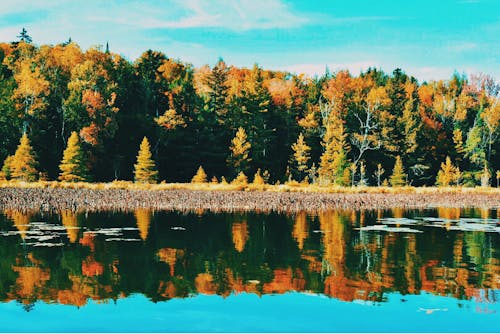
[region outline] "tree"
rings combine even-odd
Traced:
[[[332,99],[332,102],[320,105],[320,109],[322,113],[323,124],[325,129],[322,142],[324,149],[323,153],[320,158],[320,164],[318,172],[321,182],[327,183],[332,183],[340,185],[346,185],[344,181],[344,172],[347,167],[348,169],[347,151],[348,147],[346,141],[347,135],[344,131],[344,126],[343,121],[340,116],[340,112]]]
[[[377,170],[375,172],[375,176],[377,179],[377,186],[380,187],[381,185],[381,178],[385,171],[382,167],[381,163],[377,164]]]
[[[207,176],[202,166],[199,166],[199,167],[195,176],[194,175],[191,181],[193,183],[206,183],[207,181]]]
[[[17,36],[19,39],[21,41],[30,44],[28,43],[32,43],[32,39],[27,32],[27,30],[23,27],[21,31],[19,36]]]
[[[227,160],[228,163],[233,169],[236,175],[241,172],[244,172],[248,169],[251,158],[249,157],[249,153],[251,145],[247,140],[247,136],[245,131],[241,126],[237,132],[234,138],[232,139],[230,149],[231,153]]]
[[[388,121],[395,117],[382,109],[391,103],[391,102],[384,87],[373,87],[365,97],[361,96],[357,98],[362,100],[362,108],[358,111],[353,111],[354,116],[359,121],[359,132],[353,132],[351,136],[351,141],[358,151],[354,159],[354,163],[357,164],[366,152],[372,150],[377,150],[381,148],[383,144],[387,144],[388,134],[391,130],[388,126]]]
[[[487,164],[485,164],[481,176],[481,186],[484,187],[488,187],[490,186],[490,182],[491,174]]]
[[[88,172],[85,164],[84,159],[83,153],[80,146],[78,135],[74,130],[70,136],[68,140],[67,147],[63,154],[63,158],[59,167],[61,171],[59,176],[59,180],[69,182],[88,181]]]
[[[308,168],[308,162],[310,158],[309,152],[311,149],[305,142],[304,137],[302,133],[300,133],[296,143],[295,142],[292,146],[294,161],[294,166],[299,178],[302,180]]]
[[[253,183],[255,185],[264,185],[266,183],[264,179],[261,174],[261,170],[259,169],[258,169],[254,176]]]
[[[460,179],[460,173],[461,175],[459,168],[453,165],[449,156],[446,159],[445,163],[441,163],[441,169],[438,173],[436,181],[436,184],[442,186],[449,186],[452,182],[458,183],[459,177]]]
[[[406,177],[407,175],[405,174],[403,164],[400,156],[398,155],[396,158],[395,164],[393,170],[393,172],[390,178],[390,183],[392,187],[400,187],[406,185]]]
[[[144,137],[141,143],[137,158],[137,164],[134,165],[135,169],[134,176],[135,174],[135,182],[144,183],[156,183],[158,174],[157,169],[156,171],[155,163],[152,159],[152,155],[150,149],[150,145],[148,139]]]
[[[10,163],[10,170],[12,179],[27,181],[33,181],[37,180],[38,172],[36,168],[37,164],[37,161],[29,140],[27,135],[25,132],[20,139],[20,143]]]

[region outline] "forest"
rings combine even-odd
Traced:
[[[500,84],[487,74],[453,74],[449,80],[422,82],[398,69],[389,74],[372,67],[356,76],[346,71],[330,72],[327,67],[323,75],[312,78],[304,75],[264,69],[255,64],[252,68],[240,68],[227,64],[221,59],[213,66],[195,67],[160,51],[146,50],[138,59],[131,61],[111,51],[107,44],[83,50],[72,40],[56,45],[36,45],[24,29],[16,42],[0,43],[0,160],[3,164],[1,179],[88,181],[138,180],[137,165],[145,166],[146,180],[171,182],[190,182],[198,170],[203,179],[232,180],[242,172],[251,179],[255,173],[270,183],[296,181],[339,186],[362,185],[379,186],[384,184],[421,186],[440,185],[496,185],[500,176]]]

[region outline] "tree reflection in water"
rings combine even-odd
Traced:
[[[499,296],[500,274],[500,242],[498,212],[494,210],[441,208],[422,211],[406,211],[398,208],[387,211],[330,211],[312,215],[304,213],[285,215],[257,213],[197,213],[153,212],[142,208],[130,213],[78,213],[65,211],[56,216],[34,212],[6,211],[0,219],[1,238],[0,249],[0,297],[3,302],[17,300],[29,312],[36,301],[83,306],[90,300],[108,302],[139,292],[154,302],[176,298],[183,298],[199,293],[225,296],[244,292],[256,294],[279,294],[291,291],[317,293],[345,301],[359,300],[384,302],[387,293],[416,294],[423,292],[463,299],[475,299],[478,312],[488,312],[487,304],[496,302]],[[384,223],[384,217],[417,219],[414,228],[424,233],[400,233],[366,230],[367,226]],[[470,224],[483,223],[491,227],[488,231],[470,230]],[[395,227],[415,220],[387,220]],[[52,243],[47,233],[54,239],[63,240],[63,245]],[[464,226],[463,217],[477,218]]]

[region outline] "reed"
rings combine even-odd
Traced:
[[[449,207],[477,207],[500,209],[500,191],[496,188],[426,188],[404,187],[400,188],[380,187],[321,187],[313,185],[257,185],[250,183],[246,185],[201,183],[197,184],[166,183],[154,184],[136,184],[131,182],[119,181],[108,183],[69,183],[48,181],[32,182],[7,182],[0,182],[0,209],[7,209],[53,211],[68,210],[83,210],[87,211],[114,210],[128,211],[140,208],[148,208],[156,210],[171,210],[190,211],[194,210],[227,211],[259,211],[296,212],[300,211],[317,212],[330,209],[386,209],[395,207],[406,208]]]

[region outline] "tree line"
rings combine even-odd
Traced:
[[[72,40],[56,45],[35,45],[24,29],[16,42],[0,43],[0,161],[4,161],[1,176],[8,179],[86,181],[139,180],[137,166],[142,167],[148,181],[189,182],[197,171],[218,180],[256,174],[266,182],[306,181],[324,185],[381,185],[388,182],[395,185],[487,185],[500,177],[500,103],[500,84],[489,75],[476,74],[469,77],[455,73],[450,80],[419,82],[398,68],[389,74],[372,67],[356,76],[346,71],[330,72],[327,68],[324,75],[312,78],[287,72],[266,70],[256,65],[250,69],[230,66],[221,59],[212,67],[207,65],[199,67],[169,57],[162,52],[149,50],[132,62],[106,48],[93,47],[83,52]],[[138,154],[139,145],[150,153]]]

